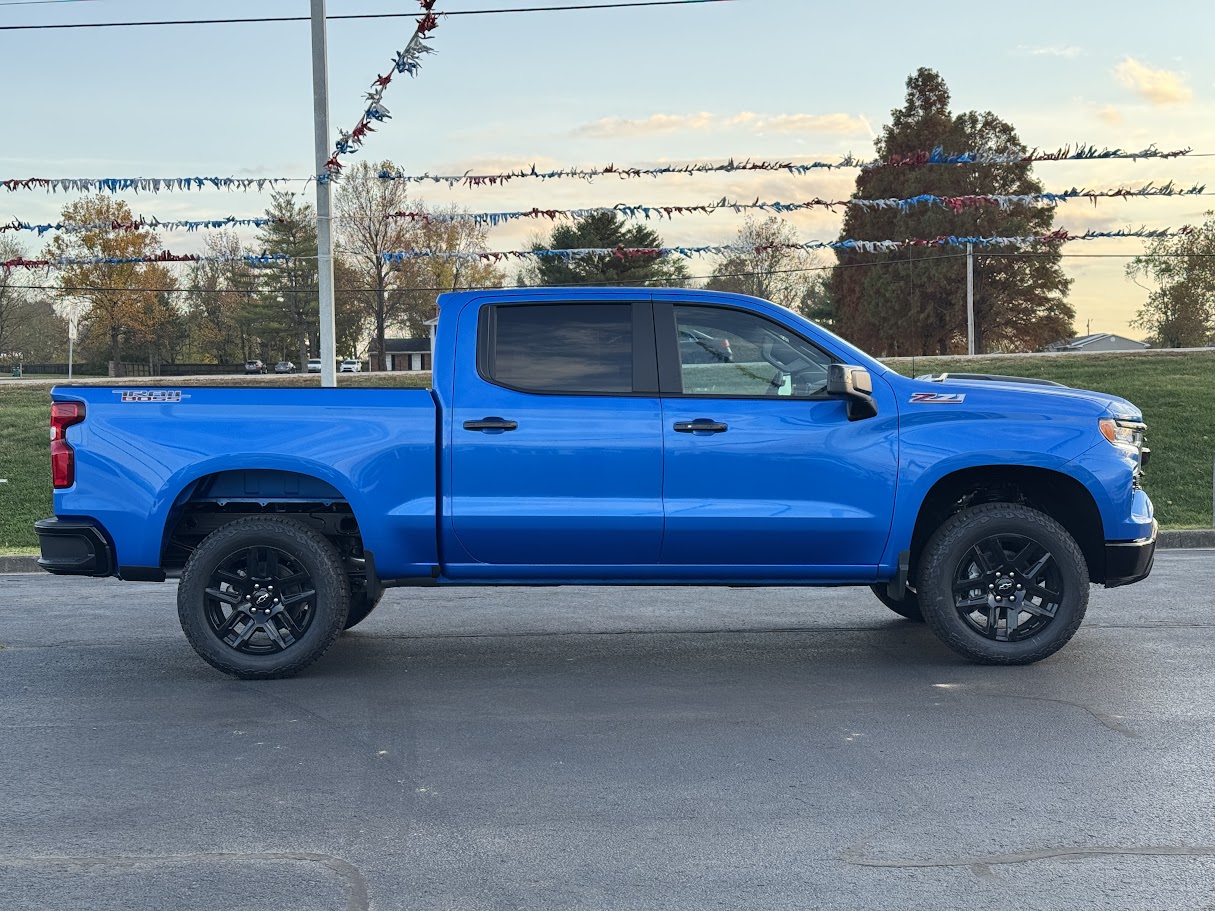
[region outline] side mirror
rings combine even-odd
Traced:
[[[875,417],[878,412],[876,404],[872,397],[873,386],[871,377],[867,370],[861,367],[841,364],[830,364],[828,372],[826,392],[830,395],[847,399],[847,411],[849,422]]]

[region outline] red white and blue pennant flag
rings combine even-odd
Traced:
[[[403,50],[397,53],[391,69],[384,75],[377,76],[365,98],[367,105],[355,127],[351,131],[341,130],[333,152],[325,166],[325,173],[318,175],[318,180],[336,179],[343,166],[339,159],[343,156],[353,154],[359,150],[369,133],[375,132],[374,124],[390,119],[390,113],[383,103],[383,95],[395,74],[406,74],[416,76],[421,66],[421,57],[435,51],[427,43],[430,34],[438,25],[439,17],[431,11],[437,0],[417,0],[424,14],[417,20],[415,31]]]

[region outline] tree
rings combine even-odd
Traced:
[[[816,268],[821,268],[821,261],[814,254],[803,250],[781,249],[782,245],[800,243],[796,230],[788,223],[774,216],[759,220],[748,215],[732,244],[747,247],[752,251],[725,256],[706,283],[708,289],[751,295],[797,310],[810,298],[816,299],[820,292],[815,287]]]
[[[148,318],[156,311],[148,306],[157,292],[149,289],[165,286],[167,273],[163,266],[149,263],[103,264],[69,265],[58,272],[59,284],[73,296],[87,303],[87,311],[81,319],[86,332],[108,342],[108,359],[116,364],[120,361],[120,341],[123,334],[149,330]],[[77,227],[60,233],[47,246],[44,255],[48,258],[90,259],[95,258],[134,259],[156,255],[160,248],[159,237],[149,229],[126,231],[108,228],[111,223],[131,224],[134,220],[126,203],[105,194],[68,203],[62,211],[60,222]]]
[[[373,348],[377,353],[380,367],[384,364],[385,339],[388,327],[405,319],[408,313],[410,295],[404,285],[405,271],[384,260],[383,252],[407,249],[410,242],[411,222],[387,217],[409,207],[407,183],[400,181],[375,179],[379,171],[396,169],[390,160],[377,165],[362,161],[344,174],[336,195],[335,211],[339,219],[338,231],[344,267],[342,283],[334,281],[337,287],[345,287],[344,300],[363,310],[372,325],[374,334]],[[372,369],[376,369],[378,359],[372,358]]]
[[[296,344],[300,364],[307,364],[310,337],[314,336],[319,326],[319,305],[317,255],[318,249],[314,210],[311,205],[298,203],[295,194],[280,191],[271,194],[271,203],[265,214],[271,221],[259,230],[259,240],[265,253],[285,254],[291,259],[258,268],[259,292],[255,309],[262,356],[276,358],[286,353],[286,344],[291,340]]]
[[[522,280],[542,285],[619,284],[657,282],[670,285],[685,283],[689,272],[682,261],[654,255],[646,255],[625,257],[609,253],[566,260],[556,257],[539,257],[534,270],[526,272]],[[627,226],[623,217],[611,211],[586,216],[572,225],[560,225],[554,228],[547,240],[533,244],[533,249],[562,249],[617,248],[650,249],[664,246],[659,234],[645,225]]]
[[[235,232],[221,231],[206,237],[203,256],[213,259],[193,264],[189,272],[190,291],[184,296],[193,334],[194,347],[216,363],[232,363],[245,360],[261,346],[256,331],[258,309],[255,299],[259,279],[252,268],[240,258],[247,253]]]
[[[832,288],[838,331],[857,344],[880,354],[916,355],[966,352],[966,260],[958,248],[913,247],[893,253],[836,252],[841,267],[835,271]],[[1035,350],[1071,333],[1075,312],[1065,298],[1071,281],[1063,276],[1058,249],[1043,247],[1026,256],[975,256],[976,351]],[[892,112],[892,120],[874,146],[883,161],[942,146],[948,152],[1025,150],[1013,127],[990,112],[951,113],[949,88],[934,70],[922,68],[908,79],[905,106]],[[942,206],[920,205],[910,209],[849,207],[840,238],[863,240],[931,239],[940,236],[1019,236],[1048,234],[1053,230],[1054,211],[1051,207],[981,205],[954,212]],[[907,198],[922,194],[957,197],[990,194],[1033,194],[1043,190],[1027,163],[983,165],[878,166],[860,171],[853,198]]]
[[[1215,212],[1208,212],[1206,221],[1193,234],[1151,241],[1145,254],[1135,258],[1125,269],[1129,279],[1143,276],[1157,284],[1132,324],[1148,331],[1154,344],[1160,347],[1198,347],[1215,344]]]

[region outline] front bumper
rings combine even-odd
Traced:
[[[1105,587],[1110,588],[1135,583],[1147,577],[1151,572],[1158,533],[1158,523],[1153,519],[1150,537],[1133,541],[1106,543],[1106,564]]]
[[[48,518],[36,522],[34,527],[39,539],[41,554],[38,563],[44,570],[56,574],[102,577],[114,574],[114,556],[108,541],[98,526],[87,520],[63,520],[56,518]]]

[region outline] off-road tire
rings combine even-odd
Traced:
[[[897,600],[890,597],[887,583],[883,582],[869,586],[879,601],[892,611],[908,620],[915,622],[924,622],[924,617],[919,602],[917,593],[906,587],[903,598]]]
[[[322,656],[342,632],[350,607],[349,583],[341,559],[332,544],[317,531],[285,516],[254,516],[235,520],[208,535],[190,555],[182,574],[178,592],[178,611],[182,629],[199,656],[221,672],[243,679],[273,679],[293,676]],[[308,573],[314,596],[308,600],[308,609],[314,612],[301,636],[280,651],[269,654],[246,654],[225,643],[208,621],[208,604],[216,603],[206,593],[221,565],[243,548],[268,547],[285,553]]]
[[[1045,514],[1020,504],[991,503],[968,508],[948,519],[930,538],[919,557],[917,589],[924,618],[931,630],[951,649],[975,663],[993,665],[1024,665],[1044,659],[1066,645],[1082,622],[1087,608],[1090,581],[1086,561],[1077,543],[1061,525]],[[997,641],[982,634],[966,621],[955,597],[955,577],[976,547],[996,536],[1032,541],[1048,553],[1057,569],[1056,583],[1060,589],[1056,611],[1041,629],[1018,641]]]
[[[351,597],[350,608],[343,629],[348,630],[352,629],[368,617],[380,602],[383,596],[383,589],[373,600],[368,597],[365,591],[352,592]]]

